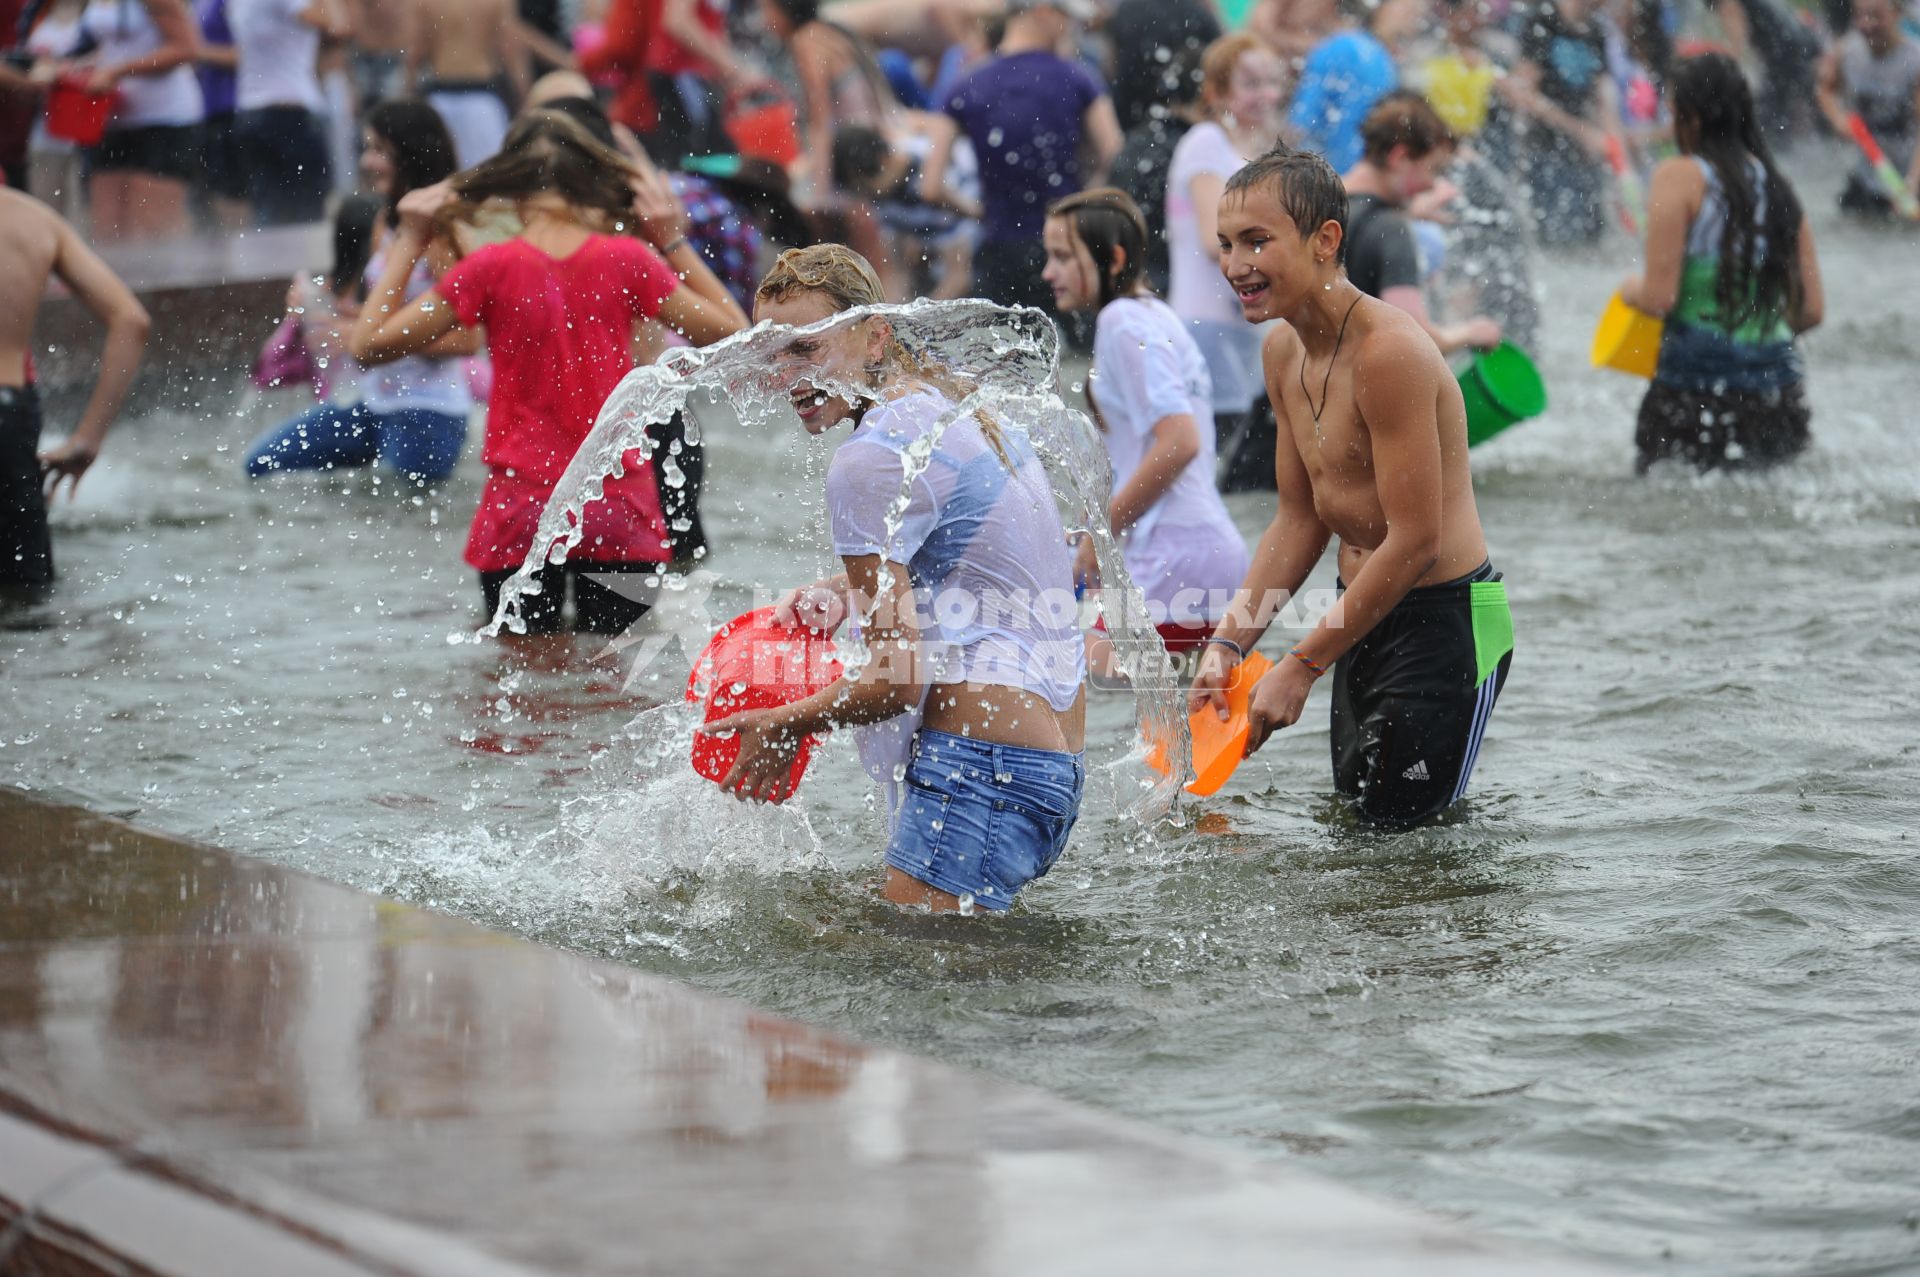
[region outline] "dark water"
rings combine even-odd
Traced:
[[[0,779],[72,792],[146,822],[688,979],[812,1020],[1042,1085],[1086,1102],[1282,1158],[1505,1234],[1677,1273],[1854,1274],[1920,1272],[1920,871],[1914,854],[1920,597],[1920,437],[1910,428],[1920,327],[1909,293],[1884,284],[1914,261],[1915,241],[1821,223],[1833,319],[1808,342],[1817,446],[1799,466],[1765,477],[1631,476],[1631,423],[1641,384],[1585,367],[1589,325],[1626,260],[1558,258],[1543,266],[1551,412],[1475,454],[1482,513],[1515,602],[1519,650],[1462,819],[1399,838],[1347,832],[1329,805],[1323,697],[1180,833],[1151,838],[1116,813],[1137,788],[1120,697],[1095,704],[1096,797],[1067,856],[1012,917],[982,926],[899,918],[871,900],[880,830],[849,748],[830,749],[794,811],[752,815],[680,773],[669,710],[624,733],[637,708],[678,693],[671,659],[625,693],[626,658],[595,662],[598,641],[471,645],[477,593],[459,558],[479,476],[472,461],[442,493],[410,499],[363,476],[244,486],[237,469],[248,436],[294,403],[220,399],[127,422],[73,506],[58,511],[62,587],[50,601],[0,610]],[[824,453],[799,436],[748,440],[710,413],[716,619],[748,604],[753,584],[796,583],[825,566],[817,497]],[[1257,496],[1233,502],[1250,537],[1270,513]],[[1808,203],[1830,207],[1831,173],[1806,177]]]

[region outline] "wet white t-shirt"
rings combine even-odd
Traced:
[[[834,553],[846,557],[877,554],[908,569],[921,621],[921,655],[932,672],[924,686],[970,683],[1016,687],[1044,698],[1055,710],[1069,710],[1078,697],[1087,671],[1072,582],[1072,558],[1045,469],[1024,432],[1003,422],[998,433],[1004,461],[973,414],[958,415],[951,399],[926,389],[873,406],[832,458],[825,486]],[[897,809],[898,781],[922,717],[920,708],[856,731],[863,762]]]
[[[472,410],[472,394],[463,357],[432,357],[415,355],[366,368],[360,379],[364,403],[369,411],[382,415],[408,408],[460,415]],[[407,284],[406,300],[410,302],[432,289],[437,284],[427,260],[422,258],[415,266]],[[372,254],[363,276],[370,293],[384,272],[386,248],[384,244]]]
[[[955,416],[955,404],[937,391],[922,390],[874,406],[835,454],[826,479],[828,512],[834,552],[844,557],[878,554],[907,566],[921,611],[922,641],[938,682],[1007,685],[1042,696],[1058,711],[1074,705],[1086,672],[1072,583],[1072,558],[1045,469],[1024,432],[1003,422],[998,433],[1004,460],[973,413]]]
[[[237,109],[242,111],[281,107],[295,107],[317,112],[326,108],[317,73],[320,32],[299,17],[309,8],[312,0],[228,0],[228,15],[238,56]]]
[[[1154,620],[1192,625],[1217,620],[1246,575],[1248,551],[1214,484],[1216,445],[1209,366],[1182,321],[1167,304],[1153,297],[1130,297],[1111,302],[1098,314],[1091,388],[1105,428],[1102,435],[1113,464],[1114,492],[1118,493],[1137,471],[1150,445],[1154,425],[1171,415],[1188,414],[1194,419],[1201,449],[1159,501],[1126,531],[1121,545],[1128,572],[1155,611]]]

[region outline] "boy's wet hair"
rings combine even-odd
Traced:
[[[1365,117],[1360,132],[1366,160],[1376,166],[1385,164],[1395,147],[1404,146],[1409,160],[1423,159],[1437,150],[1453,151],[1457,145],[1456,136],[1423,95],[1409,90],[1396,90],[1382,97]]]
[[[1339,175],[1324,158],[1313,152],[1293,150],[1282,143],[1240,168],[1227,180],[1223,195],[1244,197],[1253,190],[1269,188],[1305,241],[1327,222],[1336,222],[1341,228],[1341,243],[1334,261],[1344,265],[1348,205],[1346,190]]]
[[[861,125],[847,125],[838,129],[833,137],[831,163],[833,184],[843,190],[862,191],[880,176],[891,153],[891,146],[878,130]]]

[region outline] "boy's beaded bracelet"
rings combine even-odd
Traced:
[[[1233,652],[1238,660],[1244,661],[1246,654],[1245,649],[1238,643],[1232,640],[1215,635],[1210,635],[1204,640],[1204,644],[1209,645],[1216,644],[1227,648]]]
[[[1325,667],[1317,663],[1303,653],[1299,648],[1295,647],[1289,651],[1289,655],[1298,660],[1304,665],[1317,677],[1323,676],[1326,672]]]

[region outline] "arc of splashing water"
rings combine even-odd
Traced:
[[[706,348],[675,350],[658,363],[633,369],[609,395],[592,429],[566,468],[541,515],[528,558],[501,591],[499,608],[480,634],[496,637],[503,628],[523,634],[522,599],[542,592],[536,574],[542,565],[563,563],[584,537],[583,511],[603,496],[606,481],[625,474],[624,455],[633,450],[651,461],[657,445],[649,430],[668,421],[697,391],[726,395],[746,428],[776,428],[776,416],[790,408],[775,357],[796,338],[826,333],[866,318],[884,319],[907,348],[978,387],[907,451],[901,492],[888,509],[887,532],[896,532],[909,504],[911,486],[928,465],[941,437],[952,423],[982,408],[1023,432],[1037,451],[1057,497],[1067,493],[1068,530],[1091,534],[1103,580],[1125,600],[1121,614],[1108,616],[1109,631],[1122,650],[1137,654],[1133,679],[1136,731],[1175,742],[1174,765],[1166,776],[1145,783],[1145,795],[1123,807],[1141,821],[1177,816],[1182,788],[1193,774],[1184,693],[1176,684],[1170,657],[1148,618],[1146,601],[1128,573],[1106,516],[1112,483],[1109,457],[1089,416],[1063,401],[1057,388],[1060,371],[1057,333],[1043,312],[1030,308],[1004,308],[976,299],[943,301],[922,300],[905,305],[861,306],[800,328],[762,324]],[[863,388],[810,376],[818,389],[853,399]]]

